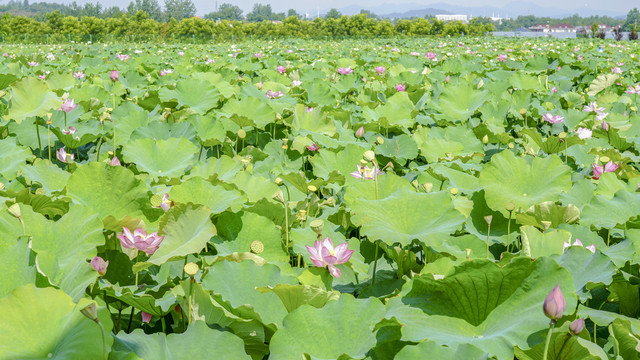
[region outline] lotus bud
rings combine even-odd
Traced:
[[[184,267],[184,270],[186,274],[190,276],[194,276],[199,270],[199,268],[197,264],[192,262],[188,262]]]
[[[487,224],[490,226],[492,222],[492,215],[486,215],[488,216],[484,216],[484,218]]]
[[[264,250],[264,244],[259,240],[254,240],[250,245],[251,252],[255,254],[259,254],[263,252]]]
[[[558,284],[556,286],[548,295],[545,299],[543,305],[543,310],[545,315],[555,322],[557,320],[561,318],[566,308],[566,301]]]
[[[456,188],[452,188],[451,190],[450,188],[450,193],[453,195],[457,195],[459,192],[460,191]]]
[[[430,193],[432,191],[433,187],[433,183],[429,182],[425,183],[424,183],[421,185],[425,191],[425,192]]]
[[[376,142],[379,144],[384,144],[384,139],[380,136],[379,135],[376,139]]]
[[[238,130],[237,134],[238,138],[243,139],[246,137],[246,131],[242,129]]]
[[[149,324],[151,320],[153,316],[153,315],[143,311],[141,312],[142,322],[145,323]]]
[[[484,144],[488,144],[489,140],[488,135],[485,134],[482,139],[482,143]]]
[[[7,210],[10,214],[19,219],[21,218],[21,211],[20,207],[18,203],[14,203],[16,204],[11,205]]]
[[[320,219],[316,219],[311,222],[310,225],[311,228],[316,234],[321,235],[324,227],[324,221]]]
[[[366,160],[370,162],[373,162],[375,159],[375,154],[373,151],[369,150],[368,150],[364,152],[363,157]]]
[[[473,249],[467,249],[469,248],[465,249],[466,255],[466,260],[469,261],[470,259],[470,254],[472,250]]]
[[[514,211],[515,207],[516,206],[512,203],[510,202],[508,203],[507,203],[505,207],[507,211],[511,212]]]
[[[258,82],[256,85],[257,89],[260,89],[258,90],[262,89],[263,85],[262,82]]]
[[[108,265],[109,265],[109,261],[105,261],[105,260],[98,256],[96,256],[91,260],[90,264],[95,271],[102,277],[106,274]]]
[[[552,223],[550,222],[552,221],[541,221],[541,223],[543,226],[544,227],[544,231],[547,231],[550,227]]]
[[[579,334],[583,331],[585,324],[584,318],[578,318],[571,323],[569,327],[571,332],[575,335]]]
[[[278,113],[276,115],[276,120],[282,120],[282,115]]]
[[[96,302],[92,302],[92,303],[79,311],[86,317],[98,323],[99,321],[97,314]]]
[[[313,192],[312,193],[317,191],[317,187],[313,185],[308,185],[307,189],[309,192]]]
[[[357,138],[361,138],[363,137],[365,132],[364,127],[360,127],[355,133],[355,135]]]
[[[282,191],[280,190],[279,190],[271,197],[275,200],[283,204],[285,204],[284,196]]]
[[[273,181],[277,184],[275,185],[282,185],[283,183],[283,179],[279,177],[278,177]]]

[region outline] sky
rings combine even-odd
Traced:
[[[351,5],[366,7],[387,4],[416,4],[415,9],[426,8],[433,4],[440,3],[472,7],[481,6],[488,6],[503,7],[515,0],[435,0],[428,1],[420,0],[314,0],[218,0],[217,4],[228,3],[241,7],[246,13],[250,11],[254,3],[270,4],[275,12],[282,12],[292,8],[303,14],[307,12],[311,14],[316,12],[319,7],[321,12],[334,7],[339,9]],[[640,8],[640,0],[609,0],[605,1],[565,0],[561,1],[555,0],[524,0],[542,7],[551,7],[559,9],[573,10],[577,8],[586,7],[593,9],[603,9],[627,13],[634,3]],[[215,10],[216,0],[192,0],[198,9],[198,14],[204,14]],[[114,6],[125,7],[131,0],[104,0],[99,2],[104,6]],[[75,0],[80,4],[87,2],[93,2],[97,0]],[[70,3],[74,0],[52,0],[63,3]],[[31,2],[44,1],[48,0],[31,0]],[[165,0],[158,0],[162,5]],[[6,1],[0,0],[0,4]]]

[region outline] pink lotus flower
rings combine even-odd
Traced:
[[[74,78],[82,80],[85,79],[86,75],[81,71],[77,71],[79,72],[74,72],[73,75]]]
[[[184,56],[186,54],[182,51],[179,51],[177,54],[180,56]]]
[[[602,108],[599,108],[596,101],[592,101],[589,105],[585,105],[583,109],[584,112],[594,112],[599,113],[604,111],[606,109]]]
[[[148,324],[152,319],[152,314],[147,313],[143,311],[141,313],[142,321],[143,323],[147,323]]]
[[[349,260],[354,250],[348,250],[348,243],[342,243],[334,248],[333,244],[330,238],[326,237],[323,242],[316,240],[314,244],[314,247],[306,246],[313,264],[318,267],[328,267],[330,274],[338,279],[341,275],[341,271],[335,265],[346,263]]]
[[[585,325],[585,321],[584,318],[578,318],[571,323],[569,327],[572,334],[576,335],[580,334],[583,330]]]
[[[608,162],[608,163],[603,166],[600,166],[594,163],[593,168],[592,174],[594,179],[599,179],[599,178],[603,173],[608,172],[615,172],[618,168],[619,166],[611,161]]]
[[[172,69],[162,69],[160,72],[160,76],[164,76],[168,74],[172,73],[175,71]]]
[[[273,90],[269,90],[266,92],[266,96],[271,99],[276,99],[281,97],[284,96],[283,92],[281,91],[274,92]]]
[[[605,131],[609,131],[609,124],[605,121],[603,121],[602,125],[602,129]]]
[[[556,87],[555,86],[551,89],[553,93],[557,93],[558,91]]]
[[[145,230],[141,228],[137,229],[132,233],[127,227],[123,227],[123,232],[117,236],[123,248],[136,248],[136,249],[144,252],[149,255],[154,254],[163,240],[165,236],[158,236],[157,232],[148,235]]]
[[[385,74],[386,70],[387,69],[383,66],[378,66],[373,69],[379,74],[377,75],[381,75]]]
[[[623,72],[621,68],[617,66],[612,68],[611,69],[611,73],[618,74],[622,74]]]
[[[501,54],[499,55],[498,56],[498,61],[505,62],[507,61],[508,57],[506,54]]]
[[[118,157],[114,155],[111,161],[110,162],[110,166],[121,166],[121,162],[119,161]]]
[[[208,60],[204,63],[208,64],[211,64],[217,62],[213,59],[206,59]]]
[[[450,75],[447,75],[445,79],[445,82],[448,83],[450,82]]]
[[[73,127],[70,126],[68,130],[62,130],[62,133],[68,135],[73,135],[75,133],[76,129],[77,128]]]
[[[358,164],[357,166],[358,170],[351,173],[349,174],[352,176],[359,179],[374,179],[375,177],[383,174],[383,172],[379,170],[376,166],[373,166],[370,170],[366,165],[363,167]]]
[[[351,74],[354,70],[349,67],[345,68],[338,68],[337,71],[339,74],[346,75]]]
[[[38,78],[42,80],[46,80],[46,74],[41,74],[43,75],[38,75]]]
[[[579,127],[577,131],[579,139],[588,139],[592,137],[592,130],[590,129]]]
[[[28,61],[27,64],[32,67],[36,67],[39,66],[39,62],[32,61]]]
[[[355,136],[359,138],[362,138],[364,136],[365,132],[364,127],[360,127],[360,129],[359,127],[355,133]]]
[[[599,113],[597,113],[595,118],[599,121],[603,121],[609,114],[610,113],[601,112]]]
[[[64,103],[62,103],[60,110],[64,111],[64,112],[68,113],[74,110],[79,105],[73,102],[75,101],[72,99],[67,98]]]
[[[303,83],[299,80],[293,80],[291,86],[293,87],[297,87],[301,85]]]
[[[287,70],[285,66],[279,65],[276,69],[278,73],[282,74],[286,73]]]
[[[162,198],[162,201],[159,207],[163,209],[165,212],[169,210],[174,204],[173,201],[169,200],[169,194],[167,193],[165,193]]]
[[[406,90],[406,86],[403,84],[400,83],[396,85],[395,88],[398,92],[405,92]]]
[[[256,53],[255,52],[254,57],[259,58],[261,58],[263,55],[260,53]]]
[[[119,78],[119,74],[117,70],[112,70],[110,73],[110,79],[115,82],[116,80],[117,82]]]
[[[578,55],[577,58],[578,61],[582,61],[583,60],[583,56],[582,55]]]
[[[65,148],[64,146],[57,151],[56,152],[56,158],[60,161],[64,163],[74,162],[74,155],[73,153],[69,154],[66,153]]]
[[[105,275],[107,271],[107,268],[109,264],[109,261],[105,261],[105,260],[98,256],[96,256],[91,260],[90,264],[94,270],[98,272],[98,273],[101,277]]]
[[[2,54],[3,57],[8,57],[9,55],[9,54],[5,52],[5,53]]]
[[[572,244],[569,242],[564,242],[563,245],[563,253],[564,253],[566,249],[572,246],[576,246],[583,247],[583,246],[582,242],[578,239],[576,238],[575,242]],[[585,248],[593,253],[595,253],[595,246],[593,243],[592,245],[585,247]]]
[[[418,56],[421,54],[418,52],[410,52],[410,56]]]
[[[566,308],[566,301],[558,284],[548,295],[545,299],[543,304],[543,308],[544,314],[548,317],[553,321],[557,320],[561,318]]]
[[[306,147],[310,152],[314,152],[319,150],[319,148],[317,144],[314,143],[311,145],[306,146]]]
[[[128,60],[130,58],[129,55],[123,54],[118,54],[117,57],[119,60],[124,61]]]
[[[563,117],[559,115],[553,115],[550,113],[546,113],[548,114],[543,115],[543,120],[549,122],[550,124],[554,124],[561,123],[564,121],[564,117]]]
[[[640,94],[640,84],[637,84],[634,86],[629,85],[629,89],[625,91],[625,93],[632,94]]]

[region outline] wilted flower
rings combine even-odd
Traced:
[[[152,317],[152,314],[147,313],[143,311],[141,313],[142,321],[143,323],[147,323],[147,324],[151,321]]]
[[[569,327],[571,332],[575,335],[579,334],[583,331],[585,324],[584,318],[578,318],[571,323]]]
[[[42,80],[46,80],[46,74],[41,74],[43,75],[38,75],[38,78]]]
[[[551,124],[561,123],[564,121],[564,117],[559,115],[553,115],[550,113],[546,113],[548,114],[543,115],[543,120],[548,122]]]
[[[73,162],[74,160],[74,155],[73,153],[69,154],[66,153],[65,148],[64,146],[57,151],[56,152],[56,158],[60,161],[64,163]]]
[[[73,75],[74,78],[82,80],[83,79],[85,79],[86,75],[81,71],[77,71],[79,72],[74,72]]]
[[[164,76],[168,74],[172,73],[175,71],[172,69],[162,69],[160,72],[160,76]]]
[[[105,261],[105,260],[98,256],[96,256],[91,260],[90,264],[94,270],[98,272],[100,276],[104,276],[106,274],[108,265],[109,265],[109,261]]]
[[[132,233],[127,227],[123,227],[123,232],[117,236],[121,243],[121,246],[125,248],[135,248],[138,250],[143,251],[149,255],[152,255],[156,251],[163,240],[165,236],[158,236],[157,232],[148,235],[145,230],[141,228],[137,229]]]
[[[111,70],[110,75],[110,79],[115,82],[116,80],[117,82],[119,78],[119,74],[117,70]]]
[[[599,108],[596,101],[592,101],[589,105],[585,105],[583,109],[584,112],[595,112],[599,113],[605,110],[604,108]]]
[[[498,61],[505,62],[507,61],[508,57],[506,54],[501,54],[499,55],[498,56]]]
[[[395,88],[398,92],[402,92],[406,91],[406,86],[403,84],[400,83],[396,85]]]
[[[312,152],[320,150],[319,149],[319,148],[317,144],[314,143],[311,145],[306,146],[307,149]]]
[[[287,70],[285,66],[279,65],[276,69],[278,73],[282,74],[286,73]]]
[[[543,308],[544,314],[548,317],[553,321],[557,320],[561,318],[566,308],[566,301],[558,284],[548,295],[545,299],[543,304]]]
[[[418,52],[412,51],[411,53],[410,51],[410,56],[418,56],[421,54]]]
[[[591,176],[595,179],[599,179],[599,178],[603,173],[608,172],[613,172],[618,169],[618,165],[614,163],[610,160],[608,163],[603,166],[600,166],[594,163],[593,168],[593,176]]]
[[[74,103],[74,100],[72,99],[67,98],[63,104],[62,102],[61,109],[59,109],[67,113],[72,111],[76,108],[78,104]]]
[[[592,137],[592,130],[585,128],[579,127],[577,131],[579,139],[588,139]]]
[[[378,169],[375,165],[370,169],[365,165],[364,167],[358,164],[357,166],[358,170],[351,173],[349,174],[352,176],[359,179],[374,179],[376,175],[378,176],[383,174],[383,172]]]
[[[266,96],[271,99],[276,99],[281,97],[284,96],[283,92],[281,91],[274,92],[273,90],[269,90],[266,92]]]
[[[361,127],[356,130],[355,135],[356,137],[361,138],[364,136],[365,132],[364,127]]]
[[[387,69],[383,66],[378,66],[373,69],[379,74],[377,75],[381,75],[385,74],[386,70]]]
[[[67,135],[71,135],[75,133],[76,129],[76,128],[71,126],[67,129],[69,130],[62,130],[62,133]]]
[[[316,240],[314,244],[314,247],[306,246],[313,264],[318,267],[328,267],[330,274],[337,278],[341,276],[341,272],[335,265],[346,263],[349,260],[354,250],[348,250],[348,243],[342,243],[334,248],[333,244],[330,238],[326,237],[323,242]]]
[[[354,70],[349,67],[345,68],[338,68],[337,71],[339,74],[346,75],[351,74]]]

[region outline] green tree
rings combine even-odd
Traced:
[[[143,11],[149,15],[149,17],[157,21],[162,21],[163,17],[162,9],[160,5],[157,0],[137,0],[131,2],[127,8],[128,15],[135,15],[139,11]]]
[[[337,9],[333,8],[332,7],[325,15],[325,19],[339,19],[342,15]]]
[[[180,20],[185,18],[189,18],[195,16],[196,10],[195,6],[191,0],[166,0],[164,5],[165,9],[165,17],[167,20],[173,18],[179,21]]]
[[[599,32],[599,24],[594,22],[591,26],[590,28],[591,32],[592,38],[596,38]]]
[[[224,3],[219,6],[218,11],[212,12],[205,15],[205,19],[220,20],[243,20],[243,12],[241,8],[237,6],[228,3]]]
[[[638,23],[640,23],[640,11],[636,8],[632,8],[627,15],[627,16],[626,20],[623,26],[623,31],[631,31],[632,27],[630,26],[634,25],[637,29]]]
[[[252,12],[248,13],[246,17],[247,21],[252,22],[261,22],[267,20],[275,20],[277,15],[273,13],[270,3],[266,5],[260,4],[254,4]]]

